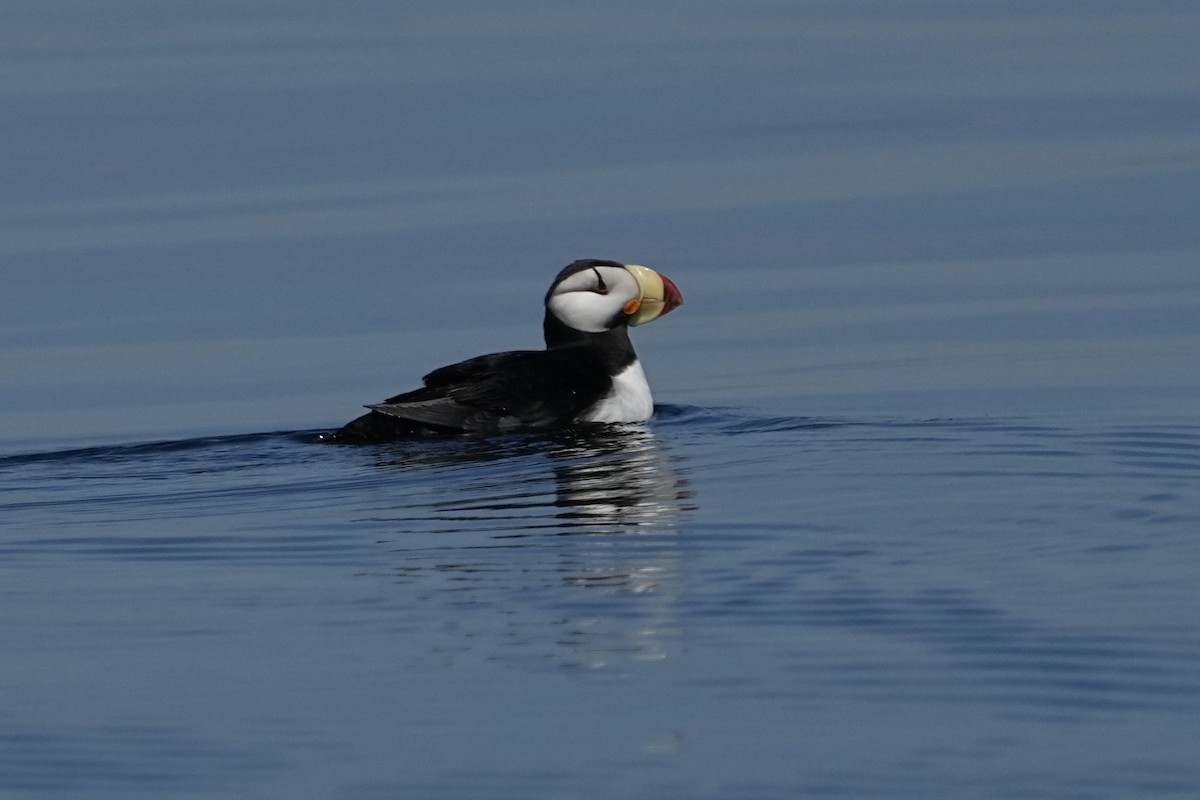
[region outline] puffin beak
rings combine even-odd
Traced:
[[[625,269],[631,273],[639,286],[640,296],[626,304],[624,311],[629,318],[628,323],[631,327],[650,322],[668,313],[683,303],[681,293],[670,279],[651,269],[640,265],[626,265]]]

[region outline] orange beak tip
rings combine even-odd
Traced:
[[[664,275],[660,275],[664,285],[664,308],[662,313],[665,314],[683,304],[683,299],[681,293],[673,282]]]

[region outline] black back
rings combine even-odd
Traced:
[[[437,369],[423,377],[424,387],[388,399],[326,438],[337,440],[368,440],[407,437],[424,434],[481,433],[523,427],[544,427],[568,424],[609,393],[613,376],[636,359],[623,314],[615,315],[612,329],[599,333],[587,333],[569,327],[547,310],[543,323],[546,351],[510,351],[481,356]],[[624,266],[617,262],[588,259],[574,262],[561,270],[547,296],[564,277],[595,266]]]

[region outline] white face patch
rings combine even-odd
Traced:
[[[579,271],[565,279],[555,287],[547,305],[551,313],[569,327],[583,332],[598,333],[611,329],[613,320],[619,318],[626,303],[640,297],[640,288],[632,275],[625,268],[605,266],[599,266]]]
[[[581,416],[582,421],[607,423],[630,422],[640,422],[650,419],[653,413],[653,402],[650,389],[640,362],[636,360],[613,378],[613,384],[609,394]]]

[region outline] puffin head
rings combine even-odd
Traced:
[[[547,312],[570,329],[587,333],[600,333],[626,325],[636,326],[650,322],[668,313],[683,303],[681,293],[670,279],[644,266],[622,264],[614,261],[587,259],[573,262],[561,271],[547,293],[545,300]]]

